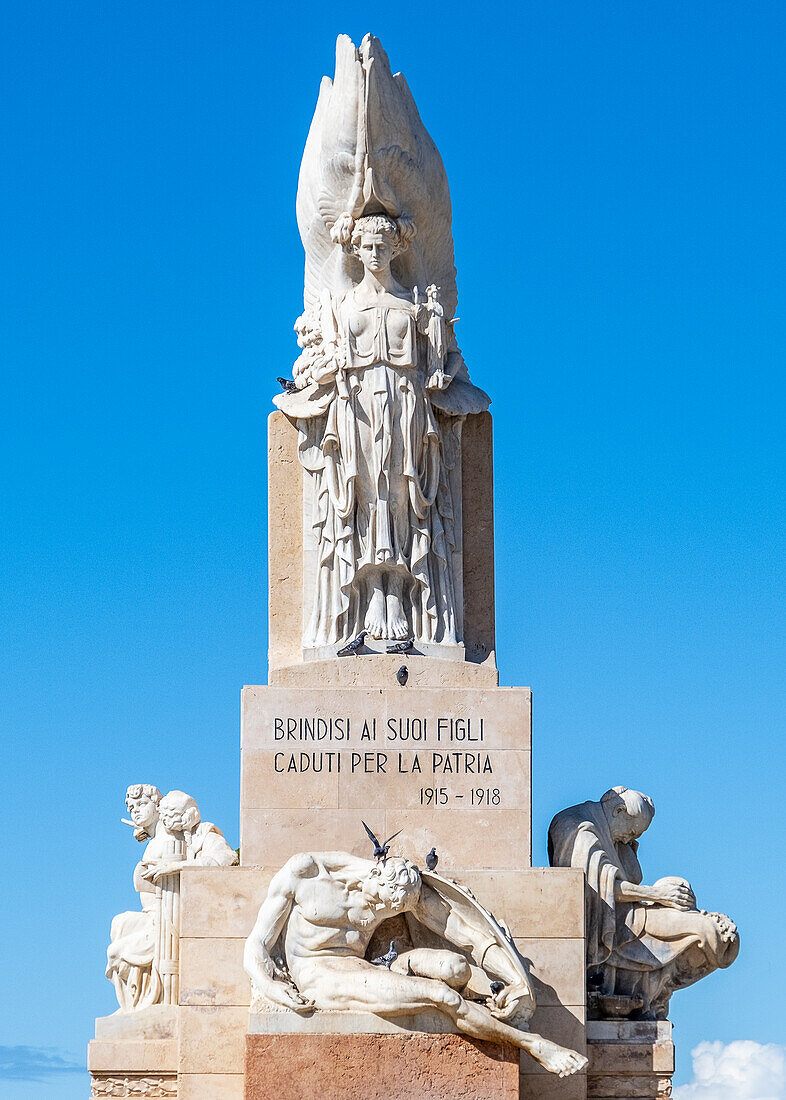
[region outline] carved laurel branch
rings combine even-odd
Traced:
[[[92,1097],[130,1097],[173,1098],[178,1096],[177,1076],[140,1076],[136,1075],[124,1076],[94,1076],[92,1078]]]

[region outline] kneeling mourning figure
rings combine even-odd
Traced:
[[[214,823],[202,822],[195,800],[181,791],[173,790],[163,797],[157,787],[145,783],[128,786],[125,800],[138,842],[148,841],[141,859],[134,869],[133,881],[142,905],[141,910],[118,914],[112,921],[107,956],[106,976],[114,986],[121,1012],[133,1011],[161,1003],[176,1003],[179,879],[179,870],[189,864],[207,866],[231,866],[239,860]]]
[[[549,827],[549,857],[552,866],[581,868],[586,874],[586,930],[588,1005],[591,1015],[666,1020],[671,993],[733,963],[739,951],[739,938],[735,924],[723,914],[698,909],[691,885],[681,877],[664,877],[650,886],[642,885],[643,874],[637,856],[639,838],[649,826],[655,813],[650,797],[622,786],[607,791],[598,802],[589,801],[559,812]]]
[[[306,1016],[316,1011],[370,1013],[389,1019],[436,1011],[451,1020],[458,1031],[474,1038],[516,1044],[552,1073],[565,1077],[583,1069],[588,1059],[525,1029],[536,1005],[527,968],[507,930],[465,888],[400,857],[384,856],[374,862],[341,852],[295,854],[273,878],[253,930],[246,943],[244,963],[253,985],[252,1013],[288,1010]],[[391,945],[385,954],[379,954],[376,944]]]

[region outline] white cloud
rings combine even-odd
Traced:
[[[738,1040],[727,1044],[718,1041],[701,1043],[692,1051],[693,1069],[693,1082],[675,1089],[674,1100],[786,1100],[786,1047],[774,1044],[765,1045],[751,1040]]]

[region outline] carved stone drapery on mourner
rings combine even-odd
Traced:
[[[643,1019],[666,1019],[671,994],[718,969],[730,966],[739,952],[739,936],[735,925],[726,915],[697,909],[693,890],[685,879],[674,877],[661,878],[651,886],[642,885],[643,874],[638,859],[638,840],[651,823],[655,806],[647,796],[620,786],[607,791],[599,802],[586,802],[560,812],[549,827],[549,857],[552,866],[581,868],[586,873],[586,926],[588,1006],[592,1016]]]
[[[162,798],[160,790],[152,785],[138,784],[129,787],[125,796],[136,840],[147,843],[142,858],[134,869],[134,886],[140,896],[141,910],[119,914],[112,921],[107,958],[106,976],[113,982],[121,1012],[128,1012],[159,1004],[177,1004],[180,869],[189,864],[208,866],[230,866],[238,862],[236,851],[230,848],[219,829],[210,822],[202,822],[195,800],[181,791],[171,791]]]
[[[528,970],[508,931],[462,886],[399,857],[385,856],[373,862],[340,852],[295,854],[273,878],[245,949],[244,964],[253,986],[252,1012],[293,1012],[307,1017],[317,1011],[369,1013],[388,1019],[435,1010],[451,1021],[460,1032],[477,1039],[514,1043],[551,1072],[564,1077],[582,1070],[587,1058],[526,1030],[535,1002]]]
[[[306,575],[313,612],[302,642],[307,650],[338,645],[365,631],[372,638],[456,647],[463,638],[461,542],[461,426],[465,415],[487,410],[490,398],[471,383],[454,335],[456,288],[449,191],[441,159],[419,116],[402,74],[392,74],[384,51],[377,39],[367,35],[359,50],[343,35],[337,41],[335,80],[324,79],[302,162],[297,199],[298,224],[306,253],[305,310],[295,326],[302,352],[294,367],[294,386],[274,401],[298,425],[307,496]]]

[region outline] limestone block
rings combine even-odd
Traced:
[[[232,868],[194,867],[181,873],[181,938],[245,938],[251,930],[260,905],[266,894],[270,879],[277,868],[236,867]]]
[[[138,1040],[159,1040],[177,1038],[179,1023],[177,1006],[171,1005],[155,1005],[148,1008],[126,1013],[117,1012],[105,1017],[98,1017],[95,1022],[95,1035],[97,1039]]]
[[[351,658],[320,659],[272,670],[270,674],[270,686],[315,688],[381,687],[400,688],[396,675],[402,664],[406,664],[408,675],[407,688],[422,687],[447,688],[453,687],[490,688],[498,685],[499,675],[491,655],[485,664],[480,664],[412,653],[397,655],[362,653]]]
[[[585,970],[585,945],[583,939],[540,939],[515,937],[517,947],[528,965],[537,1004],[542,1007],[565,1005],[580,1005],[584,1003],[586,983]]]
[[[270,669],[300,663],[302,659],[303,555],[302,548],[302,469],[297,452],[298,435],[295,426],[279,411],[268,416],[268,539],[269,605],[269,646],[268,657]]]
[[[524,939],[560,938],[565,939],[584,939],[584,876],[582,870],[541,868],[482,870],[453,867],[441,859],[439,868],[440,872],[457,879],[469,887],[488,909],[504,919],[514,936]],[[582,996],[577,1003],[584,1003]]]
[[[198,1074],[184,1073],[179,1076],[178,1082],[179,1086],[178,1100],[243,1100],[244,1094],[244,1078],[242,1073],[232,1074]]]
[[[301,1100],[306,1096],[318,1096],[323,1100],[399,1100],[518,1100],[518,1053],[512,1046],[483,1043],[455,1035],[407,1035],[357,1035],[349,1047],[345,1037],[326,1035],[250,1035],[247,1040],[245,1100]]]
[[[279,864],[293,852],[292,838],[297,836],[299,850],[346,850],[362,856],[369,852],[360,821],[367,820],[379,833],[401,831],[398,848],[420,859],[435,844],[446,866],[519,868],[530,863],[531,755],[531,692],[525,688],[457,689],[432,688],[324,690],[250,686],[243,691],[241,790],[241,857],[243,864]]]
[[[585,1009],[581,1006],[538,1006],[530,1022],[530,1030],[568,1048],[583,1054],[587,1052],[585,1033]],[[547,1075],[547,1072],[522,1050],[520,1060],[520,1068],[522,1075]]]
[[[140,1039],[133,1040],[113,1039],[92,1040],[88,1047],[88,1069],[93,1073],[172,1073],[177,1072],[178,1056],[178,1044],[176,1038],[162,1040]]]
[[[584,1074],[576,1075],[566,1078],[559,1078],[552,1075],[542,1074],[521,1074],[519,1080],[519,1100],[587,1100],[587,1079]]]
[[[594,1100],[653,1100],[671,1095],[671,1081],[674,1070],[674,1048],[672,1040],[672,1024],[668,1021],[588,1021],[587,1029],[589,1065],[588,1070],[588,1096]]]
[[[180,939],[180,1005],[204,1005],[227,1006],[249,1005],[250,1001],[250,981],[243,968],[243,954],[245,939],[218,939],[201,938],[197,939]]]
[[[178,1056],[179,1072],[195,1074],[236,1074],[243,1072],[244,1044],[248,1021],[248,1009],[244,1007],[205,1007],[188,1006],[180,1008],[180,1038]]]

